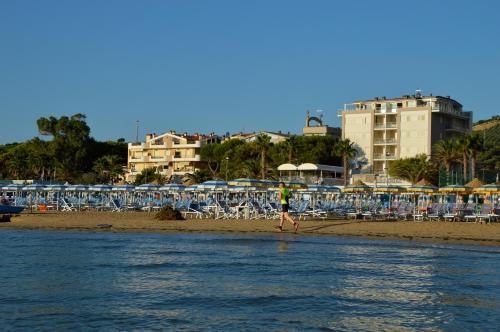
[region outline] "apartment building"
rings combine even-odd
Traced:
[[[470,131],[472,124],[472,113],[463,111],[461,104],[448,96],[424,96],[417,90],[415,94],[390,99],[377,97],[370,100],[357,101],[350,104],[345,104],[343,109],[338,112],[342,119],[342,138],[348,138],[355,143],[358,150],[357,158],[360,166],[359,173],[376,175],[387,174],[387,170],[395,159],[423,154],[431,155],[434,143],[439,140],[457,136]],[[368,177],[363,179],[371,182]]]
[[[174,131],[170,131],[161,135],[151,134],[147,134],[145,142],[128,143],[128,151],[127,172],[124,179],[128,182],[133,182],[136,176],[144,169],[154,167],[158,173],[164,176],[169,177],[177,175],[181,176],[187,173],[192,173],[204,167],[205,163],[201,159],[200,152],[203,145],[219,142],[220,140],[218,136],[214,134],[206,135],[194,134],[196,135],[178,134]]]
[[[280,143],[285,141],[290,137],[290,133],[285,134],[280,131],[278,132],[265,131],[261,131],[257,133],[256,132],[250,133],[238,133],[231,135],[227,135],[224,139],[223,141],[227,141],[232,139],[236,139],[244,141],[248,143],[249,142],[254,142],[260,134],[261,135],[265,135],[270,137],[271,144],[272,143]]]

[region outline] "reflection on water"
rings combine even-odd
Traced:
[[[390,331],[439,330],[489,330],[500,324],[500,255],[498,250],[464,246],[442,246],[341,238],[291,236],[284,234],[269,236],[256,236],[153,234],[73,233],[23,231],[2,231],[0,243],[3,248],[0,273],[0,324],[3,329],[32,330],[46,325],[48,329],[181,330],[382,330]]]

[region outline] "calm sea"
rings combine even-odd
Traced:
[[[225,331],[242,330],[252,331],[381,330],[405,331],[418,330],[480,331],[497,330],[500,325],[500,247],[419,244],[406,242],[369,240],[348,238],[295,236],[287,234],[264,235],[148,234],[1,230],[0,238],[0,330],[121,330]]]

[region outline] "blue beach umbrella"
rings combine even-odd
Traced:
[[[186,186],[180,184],[174,183],[168,183],[159,188],[160,191],[166,191],[175,192],[184,191],[186,188]]]
[[[199,188],[205,190],[220,190],[227,189],[228,185],[229,184],[225,181],[219,180],[209,180],[211,181],[206,181],[199,185]]]
[[[44,189],[44,191],[54,192],[57,191],[65,191],[68,187],[68,186],[63,184],[59,185],[60,184],[56,184],[52,185],[47,185]]]
[[[37,184],[31,184],[22,188],[23,191],[27,191],[36,192],[43,191],[46,187],[45,185]]]
[[[89,190],[89,186],[85,185],[69,185],[66,189],[66,191],[79,192],[84,192]]]
[[[240,178],[238,179],[232,180],[228,182],[228,185],[231,186],[243,186],[254,187],[263,186],[264,184],[264,182],[260,180],[253,179],[247,178]]]
[[[103,184],[97,184],[99,185],[94,185],[89,188],[90,191],[99,192],[107,192],[111,191],[113,187],[109,185]]]
[[[121,185],[115,186],[112,187],[112,191],[123,192],[130,192],[134,191],[136,187],[134,185],[126,184],[125,185]]]
[[[158,191],[160,187],[160,186],[155,184],[151,184],[147,183],[149,184],[144,184],[140,185],[135,188],[136,191]]]
[[[24,187],[24,185],[18,184],[8,184],[10,185],[3,186],[1,189],[4,191],[14,192],[21,191]]]

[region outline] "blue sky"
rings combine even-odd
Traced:
[[[464,109],[474,111],[474,120],[488,118],[500,112],[496,104],[500,83],[500,1],[219,1],[128,1],[124,0],[64,1],[0,1],[0,143],[20,141],[37,135],[36,118],[86,113],[94,137],[100,140],[121,138],[135,140],[135,121],[139,119],[141,137],[147,132],[159,133],[172,129],[182,132],[230,132],[267,130],[299,132],[304,124],[306,110],[323,109],[327,124],[340,125],[335,111],[350,101],[378,96],[392,97],[411,93],[420,88],[425,94],[450,95],[464,105]]]

